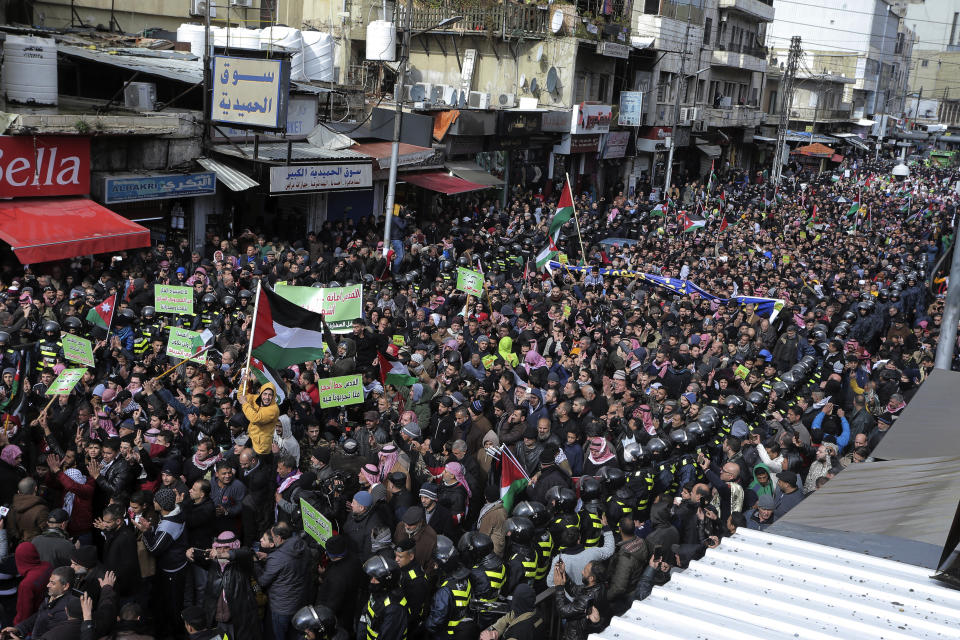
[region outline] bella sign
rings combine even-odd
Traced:
[[[90,138],[13,136],[0,136],[0,198],[37,196],[82,195],[90,192]]]

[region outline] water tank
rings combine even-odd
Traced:
[[[23,104],[56,105],[58,101],[57,66],[57,46],[54,39],[29,36],[7,35],[3,50],[2,81],[2,90],[8,101]]]
[[[189,43],[191,53],[196,56],[203,57],[204,37],[204,26],[194,24],[184,23],[179,26],[177,30],[177,41]]]
[[[229,47],[233,48],[252,49],[258,50],[260,47],[260,29],[250,29],[238,27],[231,27],[229,30]]]
[[[378,20],[368,23],[366,34],[366,60],[390,61],[396,61],[397,32],[394,23],[382,20]]]
[[[301,60],[303,77],[308,80],[331,82],[335,81],[334,67],[335,45],[333,37],[328,33],[316,31],[302,31],[303,53]]]
[[[299,52],[302,48],[302,39],[300,30],[295,28],[283,26],[271,26],[261,30],[259,34],[259,43],[262,50],[271,47],[281,47]]]
[[[221,27],[210,27],[210,36],[215,47],[225,47],[227,44],[228,29]]]

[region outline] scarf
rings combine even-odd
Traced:
[[[217,453],[217,456],[212,456],[204,460],[200,460],[198,457],[198,453],[195,453],[192,458],[192,464],[202,471],[207,471],[218,462],[222,459],[222,453]]]
[[[377,481],[382,482],[391,471],[395,465],[399,457],[399,452],[395,444],[387,444],[378,452],[379,462],[379,472]]]
[[[70,468],[65,470],[64,471],[65,475],[78,484],[86,484],[86,479],[78,469],[74,468]],[[63,502],[63,507],[65,511],[72,516],[72,511],[76,496],[73,492],[65,492]]]
[[[301,471],[296,471],[281,481],[278,476],[278,481],[279,485],[276,492],[281,494],[295,482],[300,479],[301,475]]]
[[[360,469],[360,475],[367,483],[371,487],[381,482],[381,478],[382,470],[371,463],[367,463]]]
[[[536,351],[530,350],[526,355],[524,359],[524,367],[528,374],[533,370],[547,366],[547,363],[544,357]]]
[[[614,454],[610,450],[609,443],[603,437],[596,437],[591,439],[591,445],[589,449],[588,458],[595,465],[599,466],[614,458]]]
[[[469,498],[473,496],[465,478],[463,465],[458,462],[449,462],[444,466],[444,470],[450,473],[454,476],[456,483],[461,485],[466,491]]]

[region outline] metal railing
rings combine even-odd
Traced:
[[[442,21],[452,16],[462,16],[462,21],[443,29],[432,29],[433,33],[446,33],[536,37],[544,37],[549,33],[548,24],[548,12],[531,5],[499,4],[495,6],[463,6],[455,2],[446,1],[439,3],[415,4],[410,26],[413,31],[430,29]],[[406,6],[399,2],[396,6],[396,25],[406,25]]]
[[[846,120],[852,117],[852,107],[845,109],[830,109],[811,107],[792,107],[790,114],[791,118],[810,120],[815,118],[819,121],[836,120]]]
[[[734,44],[718,42],[716,46],[717,51],[722,51],[736,53],[740,53],[763,59],[767,57],[769,50],[766,46],[759,47],[740,44]]]
[[[671,0],[662,0],[660,4],[659,16],[685,21],[689,18],[692,23],[702,25],[704,20],[704,10],[700,7],[694,6],[688,3],[676,3]]]

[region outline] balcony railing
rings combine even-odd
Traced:
[[[747,127],[760,125],[763,120],[764,114],[755,106],[736,105],[731,107],[719,108],[707,107],[702,110],[702,118],[709,126],[716,127]]]
[[[715,46],[717,50],[743,54],[758,58],[765,59],[767,56],[769,51],[767,47],[763,46],[764,47],[749,46],[740,44],[719,43]]]
[[[692,24],[703,24],[704,18],[704,11],[701,7],[693,6],[693,4],[688,2],[674,2],[671,0],[660,0],[659,16],[685,21],[689,18]]]
[[[430,29],[445,19],[455,16],[461,16],[463,20],[442,30],[436,28],[435,33],[475,34],[531,37],[535,38],[544,37],[549,33],[548,24],[548,12],[531,5],[496,4],[498,5],[465,7],[455,2],[445,1],[441,3],[415,4],[409,27],[414,31]],[[399,2],[396,7],[396,24],[406,26],[406,6]]]
[[[806,121],[812,121],[815,119],[818,121],[841,120],[849,120],[852,116],[852,105],[844,109],[830,109],[811,107],[795,107],[791,108],[791,118]]]

